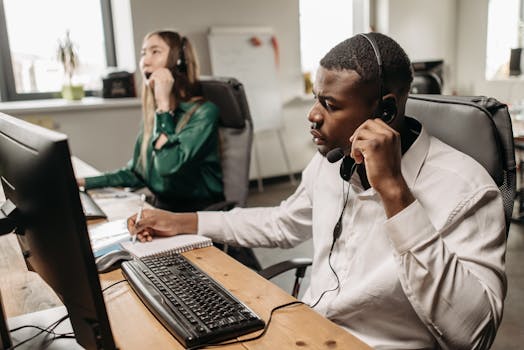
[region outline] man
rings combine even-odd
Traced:
[[[237,209],[229,212],[173,214],[159,211],[144,211],[142,219],[135,227],[135,216],[128,220],[131,233],[138,233],[141,240],[150,240],[153,235],[170,235],[180,233],[198,233],[226,243],[254,247],[292,247],[308,239],[313,238],[314,254],[310,286],[302,300],[376,349],[487,349],[493,341],[501,319],[506,287],[504,267],[505,245],[505,227],[502,199],[497,187],[485,170],[474,160],[430,136],[418,122],[404,115],[412,74],[410,62],[402,48],[389,37],[376,33],[353,37],[337,45],[321,60],[314,87],[317,100],[307,117],[312,123],[312,134],[319,151],[304,171],[301,183],[295,193],[277,207]],[[331,164],[324,156],[338,148],[347,155],[342,162]],[[370,118],[379,105],[387,109],[390,118]],[[341,179],[339,168],[341,163],[345,165],[341,172],[348,181]],[[378,48],[378,55],[373,51],[373,41]],[[382,69],[378,64],[381,55]]]

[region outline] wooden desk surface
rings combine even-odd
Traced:
[[[372,349],[340,327],[321,316],[305,305],[298,305],[276,311],[266,334],[256,341],[223,347],[229,349],[350,349]],[[128,284],[124,282],[114,286],[103,293],[112,329],[117,345],[121,349],[184,349],[144,305]],[[209,247],[184,253],[187,257],[219,282],[233,294],[251,308],[267,322],[270,310],[274,307],[295,300],[292,296],[214,247]],[[35,273],[27,271],[14,234],[0,236],[0,271],[1,281],[0,288],[7,318],[63,305],[49,286]],[[125,209],[124,200],[104,199],[97,202],[112,220],[128,216],[136,210],[135,206]],[[120,269],[100,276],[102,288],[123,279]],[[249,338],[261,331],[240,338]]]
[[[372,349],[349,333],[304,305],[298,305],[276,311],[267,332],[261,339],[251,342],[225,347],[229,349],[276,349],[298,349]],[[121,283],[107,290],[104,296],[113,334],[120,349],[184,349],[155,318],[126,283]],[[183,253],[204,270],[250,307],[267,322],[270,310],[274,307],[294,300],[292,296],[214,247],[209,247]],[[13,234],[0,237],[0,271],[2,278],[1,290],[7,318],[27,313],[62,305],[58,298],[36,273],[28,272]],[[123,279],[120,269],[100,276],[102,288]],[[252,337],[257,332],[240,338]]]

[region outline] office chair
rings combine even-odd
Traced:
[[[203,97],[213,102],[219,107],[220,115],[220,124],[219,129],[221,146],[220,144],[225,201],[211,205],[205,210],[229,210],[236,206],[242,207],[246,206],[249,187],[249,171],[253,133],[253,126],[248,104],[242,84],[234,78],[204,76],[200,78]],[[292,294],[297,298],[300,286],[300,281],[304,277],[307,266],[311,265],[311,259],[303,259],[299,258],[286,261],[262,269],[258,260],[251,249],[247,248],[229,246],[215,243],[217,247],[221,248],[236,259],[268,279],[291,269],[296,269],[296,278]]]
[[[229,210],[236,206],[245,208],[249,189],[249,173],[253,135],[253,125],[243,85],[236,78],[202,76],[200,79],[203,97],[217,105],[219,109],[219,128],[221,161],[225,201],[213,204],[204,209],[210,211]],[[236,247],[215,243],[215,245],[245,265],[257,271],[261,270],[261,266],[252,249],[240,247]]]
[[[411,116],[420,121],[430,134],[473,158],[484,166],[499,187],[503,197],[506,225],[506,235],[508,234],[514,203],[516,187],[516,166],[514,144],[511,120],[507,106],[494,99],[481,96],[470,97],[460,96],[426,95],[410,95],[406,108],[406,115]]]
[[[513,135],[510,116],[506,105],[502,104],[493,98],[479,97],[466,97],[435,95],[410,95],[407,102],[406,115],[411,116],[420,121],[429,133],[462,152],[472,157],[485,167],[499,187],[503,197],[507,236],[513,209],[515,192],[516,168]],[[297,298],[300,286],[300,281],[304,276],[307,266],[311,265],[312,259],[294,259],[268,267],[259,273],[268,279],[292,269],[296,269],[295,282],[293,289],[293,295]]]

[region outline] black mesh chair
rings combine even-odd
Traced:
[[[516,167],[513,136],[511,121],[507,106],[492,98],[480,97],[466,97],[435,95],[411,95],[408,99],[406,109],[406,115],[411,116],[420,121],[429,133],[464,153],[472,157],[485,167],[499,187],[503,197],[506,225],[506,234],[508,233],[513,209],[515,194]],[[292,269],[296,269],[296,277],[292,295],[297,296],[301,278],[312,261],[307,259],[295,259],[279,263],[260,272],[265,278],[271,278]]]

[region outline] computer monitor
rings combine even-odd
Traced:
[[[55,291],[67,309],[76,340],[82,346],[87,349],[116,349],[88,236],[85,217],[80,203],[79,194],[74,174],[66,135],[43,128],[13,117],[0,113],[0,177],[6,199],[0,212],[5,217],[0,219],[0,234],[10,233],[16,226],[17,237],[28,268],[38,273]],[[11,210],[15,205],[17,210]]]

